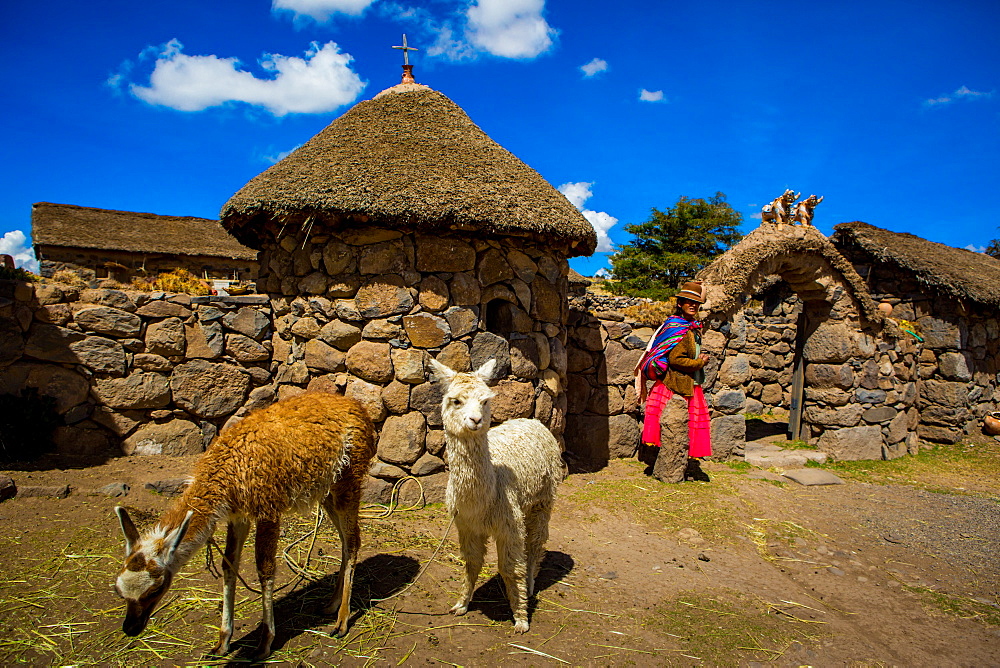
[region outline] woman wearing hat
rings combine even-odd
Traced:
[[[688,403],[689,458],[706,457],[712,455],[710,437],[710,417],[701,385],[704,379],[703,368],[710,357],[701,351],[701,337],[702,323],[696,318],[701,304],[705,301],[703,284],[699,281],[691,281],[683,284],[676,296],[676,309],[674,315],[668,318],[655,333],[636,367],[637,389],[641,399],[646,401],[642,440],[643,444],[661,447],[660,418],[663,408],[675,392],[685,397]],[[646,379],[655,381],[646,399]]]

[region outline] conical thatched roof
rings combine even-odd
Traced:
[[[821,298],[825,294],[824,277],[836,275],[851,292],[868,322],[880,325],[884,323],[885,317],[877,308],[864,282],[849,261],[840,254],[829,240],[814,227],[788,225],[779,230],[773,226],[762,225],[714,260],[711,264],[698,273],[697,278],[704,282],[707,294],[706,307],[709,313],[725,316],[742,306],[746,299],[755,294],[770,281],[774,275],[780,275],[805,302],[814,297]]]
[[[859,248],[879,261],[891,263],[908,272],[912,272],[918,282],[930,287],[941,293],[993,306],[1000,306],[1000,261],[987,255],[930,241],[908,233],[893,232],[859,221],[836,224],[832,242],[850,256],[852,250]]]
[[[43,245],[91,249],[128,251],[136,253],[207,256],[256,261],[257,253],[236,242],[220,225],[218,221],[200,218],[102,209],[72,205],[40,202],[34,204],[32,210],[32,240],[35,245]]]
[[[456,104],[440,93],[418,84],[401,84],[356,105],[293,153],[250,181],[223,206],[221,222],[242,243],[257,247],[267,220],[298,226],[317,222],[333,227],[360,223],[395,228],[438,229],[454,227],[489,236],[533,236],[545,242],[554,250],[563,245],[567,256],[590,255],[596,246],[596,234],[587,220],[539,174],[489,138]]]

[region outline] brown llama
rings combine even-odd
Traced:
[[[213,535],[217,522],[227,522],[222,615],[219,639],[211,654],[226,655],[234,630],[234,598],[242,549],[252,522],[256,523],[255,554],[263,601],[262,636],[253,658],[268,657],[275,632],[273,605],[275,571],[281,514],[288,512],[307,512],[320,502],[339,531],[342,544],[341,564],[335,593],[324,612],[337,611],[337,634],[341,636],[347,632],[353,576],[360,545],[359,510],[363,483],[376,450],[373,423],[359,402],[339,395],[311,391],[254,412],[239,423],[222,432],[197,462],[191,482],[182,496],[165,511],[156,526],[141,536],[124,508],[116,509],[126,541],[126,561],[114,587],[126,602],[126,615],[122,629],[131,637],[143,632],[154,609],[169,589],[177,572]]]

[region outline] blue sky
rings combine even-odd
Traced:
[[[541,0],[186,0],[145,2],[56,0],[42,3],[8,2],[0,6],[0,75],[5,91],[0,120],[7,134],[0,190],[0,252],[20,252],[30,233],[31,204],[38,201],[213,218],[235,190],[352,106],[399,81],[401,32],[408,33],[417,80],[453,98],[489,135],[563,190],[608,235],[604,245],[629,241],[623,225],[645,221],[651,208],[667,209],[680,196],[707,197],[721,190],[745,217],[745,232],[756,226],[762,205],[788,188],[824,196],[814,223],[827,234],[835,223],[857,220],[960,247],[980,248],[999,235],[1000,215],[1000,4],[995,1],[716,2]],[[601,253],[571,263],[587,276],[608,263]]]

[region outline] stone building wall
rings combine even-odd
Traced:
[[[77,272],[87,280],[112,277],[125,283],[135,276],[151,276],[179,268],[186,269],[196,276],[220,279],[254,280],[257,272],[257,261],[250,259],[233,259],[224,257],[201,255],[150,255],[110,249],[86,249],[39,245],[37,249],[40,261],[40,272],[43,277],[51,277],[55,272],[65,269]],[[109,270],[105,265],[108,261],[126,266],[125,270]]]
[[[440,414],[441,393],[436,383],[428,382],[426,363],[428,354],[460,372],[477,368],[491,358],[498,359],[492,417],[498,422],[517,417],[536,417],[561,440],[565,425],[567,262],[524,240],[470,240],[465,236],[407,234],[378,227],[310,237],[289,235],[262,251],[258,288],[269,293],[275,321],[271,339],[277,395],[280,399],[311,385],[329,383],[365,404],[379,429],[379,461],[373,470],[375,495],[387,495],[393,483],[408,474],[427,475],[443,471],[444,434]]]
[[[567,263],[530,244],[517,241],[467,241],[462,237],[408,235],[372,228],[331,237],[287,238],[261,255],[260,287],[271,294],[221,298],[97,289],[81,291],[57,284],[5,283],[0,308],[0,334],[11,334],[0,345],[0,392],[15,393],[27,386],[57,396],[63,423],[56,438],[62,451],[80,454],[116,453],[177,454],[200,451],[217,432],[257,407],[311,389],[336,390],[359,400],[371,414],[379,434],[378,460],[372,470],[368,498],[386,498],[393,484],[406,475],[426,476],[425,488],[434,499],[443,493],[444,445],[438,385],[427,380],[428,354],[458,370],[471,370],[491,359],[498,360],[494,422],[520,417],[537,417],[561,439],[565,428],[566,376]]]
[[[859,316],[859,310],[849,291],[831,280],[826,287],[828,300],[804,303],[781,282],[776,282],[707,337],[707,348],[722,361],[710,392],[716,409],[755,413],[777,406],[789,409],[797,338],[803,337],[804,380],[803,409],[804,437],[814,446],[838,459],[890,459],[918,450],[916,429],[918,424],[916,366],[920,350],[915,340],[908,336],[898,339],[868,329]],[[804,313],[805,331],[799,332],[799,316]]]
[[[917,429],[920,438],[928,441],[952,443],[979,429],[982,416],[1000,408],[1000,314],[994,309],[975,304],[965,304],[952,297],[934,294],[916,282],[911,274],[884,264],[855,266],[870,282],[873,298],[892,308],[890,317],[916,324],[924,341],[920,346],[911,373],[918,386],[919,425]]]
[[[37,388],[40,394],[53,397],[62,422],[54,436],[55,445],[64,455],[107,456],[122,454],[191,454],[199,452],[231,418],[268,403],[274,395],[270,367],[270,306],[264,296],[213,298],[175,294],[130,292],[107,289],[84,289],[53,283],[37,285],[0,280],[0,393],[17,394],[24,388]]]

